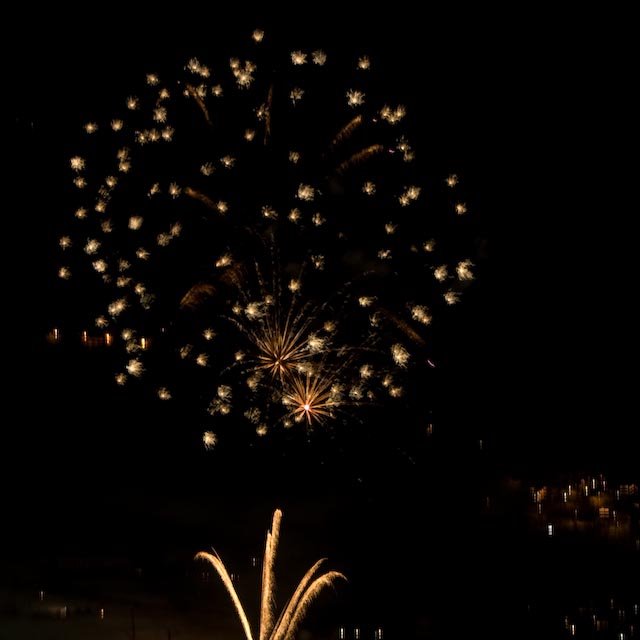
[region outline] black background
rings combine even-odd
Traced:
[[[12,23],[18,36],[7,60],[10,70],[5,99],[15,107],[8,125],[18,144],[8,157],[11,177],[5,188],[5,300],[6,391],[2,474],[9,536],[17,548],[43,544],[53,554],[64,548],[118,545],[138,551],[150,538],[207,544],[188,536],[219,535],[220,525],[194,526],[187,515],[210,500],[228,520],[243,518],[245,504],[256,536],[274,506],[289,506],[299,529],[325,515],[321,530],[334,538],[332,548],[361,580],[371,572],[361,552],[383,547],[399,552],[397,573],[406,581],[409,557],[423,551],[424,513],[444,513],[454,518],[460,538],[426,528],[431,545],[441,545],[463,576],[472,564],[477,576],[466,589],[475,594],[490,560],[469,563],[463,540],[483,533],[465,525],[479,495],[499,477],[549,478],[561,473],[603,471],[622,479],[638,478],[634,369],[635,235],[631,231],[637,211],[636,177],[630,169],[636,147],[631,65],[624,16],[559,12],[534,5],[512,10],[422,7],[423,17],[398,4],[347,13],[321,5],[306,5],[282,15],[239,16],[181,7],[165,15],[157,8],[141,19],[113,6],[97,6],[97,17],[56,9],[44,14],[21,9]],[[64,213],[58,198],[66,168],[69,132],[116,95],[120,98],[158,61],[165,63],[227,50],[257,25],[286,48],[321,46],[326,41],[346,52],[366,52],[389,65],[390,83],[410,95],[423,152],[463,175],[488,248],[480,279],[458,310],[441,342],[442,366],[434,381],[438,392],[433,409],[439,434],[411,463],[403,454],[361,451],[355,459],[336,458],[329,452],[278,452],[266,450],[206,455],[198,447],[196,419],[173,408],[161,414],[131,394],[115,393],[108,373],[82,352],[52,350],[43,343],[55,302],[49,290],[56,218]],[[169,504],[173,530],[158,532],[153,502]],[[431,585],[422,596],[438,600],[439,587]],[[460,586],[442,584],[443,601]],[[110,507],[99,515],[91,506],[96,500]],[[483,439],[484,457],[479,459],[477,440]]]

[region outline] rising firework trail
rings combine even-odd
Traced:
[[[319,572],[326,560],[322,559],[315,563],[303,577],[278,617],[276,616],[275,579],[275,565],[282,514],[281,510],[276,510],[273,515],[271,529],[267,533],[263,563],[262,581],[260,605],[260,617],[257,635],[253,635],[247,614],[234,586],[232,578],[217,552],[199,552],[195,558],[208,562],[214,567],[230,596],[247,640],[293,640],[299,627],[312,603],[320,593],[332,586],[339,580],[347,580],[342,573],[335,571]]]

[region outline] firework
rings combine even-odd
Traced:
[[[310,425],[317,421],[321,421],[325,418],[332,417],[335,409],[339,404],[339,395],[331,378],[324,377],[320,375],[307,374],[303,377],[295,375],[290,378],[287,384],[283,398],[283,404],[290,409],[289,415],[297,422],[305,420]]]
[[[253,269],[231,267],[222,277],[227,284],[228,307],[221,306],[216,321],[203,329],[200,338],[203,351],[194,357],[190,349],[183,351],[182,358],[219,370],[218,380],[224,381],[210,401],[209,413],[216,418],[218,428],[222,427],[221,419],[226,416],[240,416],[252,424],[257,435],[264,436],[276,425],[287,427],[297,424],[308,428],[327,423],[340,415],[346,419],[354,408],[380,396],[382,377],[390,363],[367,330],[367,337],[356,343],[344,309],[355,296],[348,288],[336,291],[327,301],[315,303],[301,294],[310,292],[300,276],[283,284],[276,265],[264,269],[256,264]],[[364,381],[356,382],[362,377],[362,361],[366,356],[378,361],[376,368],[370,365]],[[310,265],[317,272],[318,256],[311,256]],[[196,309],[205,302],[194,300],[192,307]],[[368,303],[373,304],[377,298],[371,297]],[[215,289],[208,293],[215,296]]]
[[[322,49],[293,49],[276,61],[262,44],[268,34],[260,29],[248,32],[249,59],[226,55],[216,64],[191,56],[175,78],[152,72],[141,78],[142,88],[123,102],[127,112],[93,119],[80,129],[81,141],[68,161],[69,178],[77,190],[69,221],[56,237],[64,258],[56,267],[59,278],[77,294],[85,286],[98,302],[87,313],[87,322],[118,332],[132,327],[134,337],[113,343],[122,350],[118,385],[146,376],[156,398],[167,401],[179,393],[165,372],[180,374],[172,363],[191,366],[206,393],[208,410],[218,428],[224,415],[242,415],[257,435],[270,434],[276,425],[310,427],[331,422],[347,407],[401,396],[405,389],[395,378],[427,359],[427,333],[434,317],[456,302],[475,275],[475,262],[464,255],[451,255],[455,242],[444,236],[454,224],[463,225],[467,211],[458,174],[444,174],[437,179],[441,194],[423,174],[405,106],[383,96],[374,84],[377,68],[366,54],[330,62]],[[333,80],[340,89],[332,93],[316,90]],[[163,372],[162,380],[154,379],[156,363]],[[145,348],[134,336],[146,335]]]
[[[260,616],[257,639],[262,640],[293,640],[297,630],[312,603],[321,592],[332,586],[339,580],[347,580],[341,572],[330,571],[317,575],[326,559],[318,560],[303,577],[286,605],[278,617],[276,617],[275,578],[275,563],[279,540],[279,532],[282,519],[282,511],[276,510],[273,515],[271,528],[267,533],[263,563],[262,581],[260,605]],[[248,617],[236,590],[228,570],[217,553],[213,552],[199,552],[194,558],[208,562],[214,567],[230,596],[247,640],[254,640]]]
[[[216,445],[218,440],[216,434],[211,431],[205,431],[202,437],[202,439],[205,449],[209,450],[213,449]]]

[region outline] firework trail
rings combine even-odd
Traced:
[[[273,515],[271,528],[267,533],[263,565],[259,629],[259,640],[292,640],[309,607],[321,592],[334,585],[337,580],[346,580],[344,575],[335,571],[326,572],[318,576],[318,572],[325,561],[324,559],[317,561],[306,573],[277,619],[274,614],[276,609],[274,568],[279,538],[279,533],[282,516],[281,510],[276,510]],[[210,562],[220,577],[231,598],[244,631],[246,640],[254,640],[245,610],[236,591],[230,575],[216,551],[212,552],[199,552],[194,558]]]
[[[203,399],[217,425],[224,416],[241,414],[261,436],[277,424],[311,426],[334,419],[343,408],[404,395],[400,377],[410,365],[427,362],[431,319],[456,303],[475,275],[472,259],[454,254],[455,239],[469,212],[458,175],[426,178],[408,136],[409,122],[405,106],[378,97],[374,63],[365,55],[340,64],[323,51],[294,50],[280,56],[263,49],[264,32],[257,30],[237,55],[210,66],[192,57],[177,76],[148,73],[141,91],[124,99],[117,115],[84,124],[79,149],[69,160],[72,189],[78,196],[59,238],[60,260],[55,269],[70,297],[82,295],[89,321],[124,355],[115,381],[122,386],[140,378],[150,381],[159,400],[174,398],[184,365],[192,365],[200,377]],[[214,430],[204,446],[215,447]]]

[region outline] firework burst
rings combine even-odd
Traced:
[[[148,73],[139,92],[122,100],[122,110],[80,126],[81,140],[67,165],[78,199],[56,240],[63,255],[55,270],[72,297],[87,291],[87,324],[115,336],[131,328],[136,339],[114,339],[114,347],[122,347],[122,368],[115,381],[121,385],[149,379],[155,396],[164,401],[177,397],[176,383],[185,365],[191,365],[203,381],[198,388],[217,424],[224,416],[242,414],[261,436],[277,423],[311,425],[333,421],[341,407],[402,397],[401,372],[426,361],[431,321],[456,302],[475,276],[475,260],[451,249],[471,210],[458,173],[426,178],[410,133],[406,107],[393,100],[382,100],[374,83],[376,66],[366,54],[335,64],[324,51],[289,50],[276,56],[261,44],[269,35],[257,28],[239,53],[214,65],[192,57],[176,74]],[[265,268],[258,268],[267,247],[278,256]]]
[[[222,311],[203,332],[210,360],[222,363],[220,377],[230,391],[221,400],[219,392],[210,404],[209,411],[214,416],[232,416],[238,413],[255,426],[257,435],[264,435],[268,430],[265,425],[303,423],[308,426],[323,423],[337,415],[337,410],[356,404],[343,390],[361,382],[358,376],[362,358],[377,352],[375,336],[370,335],[358,342],[346,319],[352,295],[348,287],[334,292],[330,299],[322,303],[317,302],[319,294],[300,297],[313,286],[300,275],[294,279],[297,287],[285,286],[273,264],[271,278],[265,281],[260,268],[235,270],[225,278],[230,286],[226,312]],[[373,385],[381,381],[372,374],[367,382]],[[219,339],[223,335],[229,342]],[[239,402],[231,402],[234,396]]]
[[[283,397],[283,404],[290,409],[289,415],[297,422],[305,420],[308,425],[321,421],[325,418],[333,417],[335,410],[340,404],[340,397],[339,386],[330,378],[318,374],[308,373],[303,377],[299,375],[293,375],[287,381]]]

